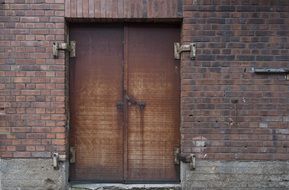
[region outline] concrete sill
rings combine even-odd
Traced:
[[[103,184],[72,184],[69,189],[72,190],[181,190],[181,185],[179,184],[127,184],[109,183],[105,183]]]

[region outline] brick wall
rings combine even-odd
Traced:
[[[182,69],[182,125],[181,129],[182,137],[182,152],[187,153],[195,153],[199,159],[221,160],[287,160],[289,149],[289,101],[289,80],[285,79],[285,74],[256,74],[252,72],[252,68],[288,68],[289,64],[289,1],[283,0],[276,1],[270,0],[227,0],[223,1],[205,0],[184,0],[184,14],[182,38],[184,42],[197,42],[197,56],[195,61],[189,61],[188,53],[183,56]]]
[[[182,12],[182,2],[173,0],[167,1],[159,1],[155,0],[145,1],[134,0],[136,1],[87,0],[83,1],[69,0],[6,0],[1,2],[0,7],[0,27],[1,31],[0,42],[0,122],[0,157],[5,158],[35,158],[42,157],[46,158],[51,157],[51,152],[56,152],[65,153],[66,141],[65,135],[66,129],[66,86],[66,66],[63,52],[58,59],[54,59],[52,53],[52,43],[58,41],[62,42],[65,41],[65,15],[68,20],[88,18],[107,18],[111,19],[124,18],[157,18],[180,19]]]
[[[1,2],[0,9],[0,81],[0,157],[4,158],[9,157],[21,158],[32,157],[50,157],[50,153],[54,151],[61,152],[65,151],[65,125],[66,121],[65,110],[65,71],[64,56],[62,53],[60,59],[53,59],[52,52],[52,43],[55,41],[64,41],[64,0],[6,0]]]
[[[210,181],[220,182],[211,187],[212,189],[237,187],[237,182],[241,180],[244,186],[240,187],[246,189],[247,180],[240,174],[229,180],[225,176],[231,176],[230,168],[260,177],[252,187],[256,189],[270,186],[270,180],[276,182],[272,189],[289,187],[288,180],[288,170],[283,166],[288,162],[276,162],[288,159],[289,143],[289,83],[284,74],[254,74],[251,67],[262,68],[289,68],[289,0],[283,0],[133,0],[0,0],[0,158],[49,158],[54,151],[64,153],[67,142],[65,137],[67,120],[66,113],[66,66],[63,52],[57,60],[52,57],[52,43],[56,41],[65,42],[65,16],[68,21],[94,21],[105,18],[109,21],[119,18],[137,21],[148,18],[155,21],[164,19],[179,20],[183,15],[182,38],[183,43],[197,42],[197,60],[191,61],[186,53],[182,54],[181,87],[181,126],[182,150],[184,154],[195,153],[197,157],[197,168],[195,172],[188,172],[186,167],[182,167],[184,189],[200,188],[209,189],[203,185]],[[255,174],[253,170],[259,167],[258,163],[241,161],[272,161],[270,166],[280,168],[280,172],[266,168],[267,162],[259,162],[265,169]],[[257,186],[262,179],[268,179],[266,184]],[[19,171],[18,180],[27,181]],[[51,169],[50,161],[46,161],[44,167]],[[200,174],[204,175],[200,181],[193,180]],[[25,186],[20,183],[13,186],[18,187]],[[8,163],[14,165],[17,159]],[[1,165],[0,174],[4,173]],[[35,161],[28,162],[33,166]],[[40,181],[46,177],[42,176]]]

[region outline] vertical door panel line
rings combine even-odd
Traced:
[[[125,154],[126,154],[126,148],[125,140],[127,132],[126,129],[126,112],[125,97],[124,85],[125,77],[124,75],[125,71],[125,62],[124,45],[124,30],[122,30],[122,61],[121,63],[122,71],[121,75],[122,79],[121,84],[121,91],[122,97],[121,102],[122,100],[123,104],[121,119],[122,137],[123,137],[122,142],[123,143],[122,148],[123,166],[122,165],[123,173],[122,179],[123,183],[125,179],[125,174],[124,176],[127,167],[125,166],[127,165],[125,160],[126,160]]]
[[[128,28],[125,24],[123,28],[124,33],[123,38],[123,82],[123,92],[124,112],[124,126],[123,133],[124,131],[123,142],[124,140],[123,147],[123,166],[124,170],[123,171],[123,175],[124,183],[127,181],[128,177],[128,103],[125,96],[126,96],[127,92],[128,84],[128,46]]]

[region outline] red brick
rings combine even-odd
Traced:
[[[35,146],[26,146],[26,150],[30,152],[35,151],[36,150]]]
[[[35,146],[37,152],[38,151],[45,151],[45,146]]]
[[[56,140],[52,140],[52,144],[57,145],[65,145],[65,140],[63,139],[54,139]]]
[[[56,134],[56,138],[59,139],[65,139],[66,135],[62,133],[60,134]]]
[[[48,134],[47,135],[48,140],[49,139],[53,139],[56,138],[56,134],[50,133]]]
[[[287,26],[289,14],[287,1],[247,1],[243,3],[235,1],[237,6],[227,5],[225,1],[213,1],[208,0],[200,1],[195,6],[193,0],[185,0],[183,13],[179,12],[181,8],[172,1],[161,1],[153,0],[144,5],[142,1],[60,0],[46,0],[44,4],[31,1],[22,4],[12,0],[1,24],[0,55],[0,102],[7,102],[0,111],[0,132],[5,134],[1,136],[0,157],[49,157],[50,150],[65,151],[66,135],[66,95],[66,67],[63,51],[58,59],[53,59],[51,46],[53,41],[66,41],[64,12],[68,20],[72,18],[98,18],[102,17],[117,18],[125,17],[129,18],[146,16],[155,18],[181,18],[180,13],[184,15],[180,42],[197,42],[197,59],[191,61],[187,53],[183,53],[181,76],[181,111],[183,120],[181,124],[182,138],[181,146],[184,153],[197,153],[197,158],[204,159],[233,160],[237,159],[252,160],[284,160],[288,159],[286,144],[289,139],[287,131],[289,121],[283,118],[288,114],[288,84],[283,75],[258,75],[251,72],[251,67],[274,67],[278,68],[287,67],[289,59]],[[190,142],[197,137],[206,137],[206,148],[193,146]],[[235,105],[231,100],[239,100]],[[207,153],[207,158],[202,154]],[[239,152],[236,158],[235,152]]]
[[[52,133],[61,133],[65,132],[65,128],[63,127],[52,127],[51,130]]]

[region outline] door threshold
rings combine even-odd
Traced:
[[[181,190],[181,185],[179,184],[131,184],[111,183],[90,183],[88,184],[71,184],[69,190],[147,190]]]

